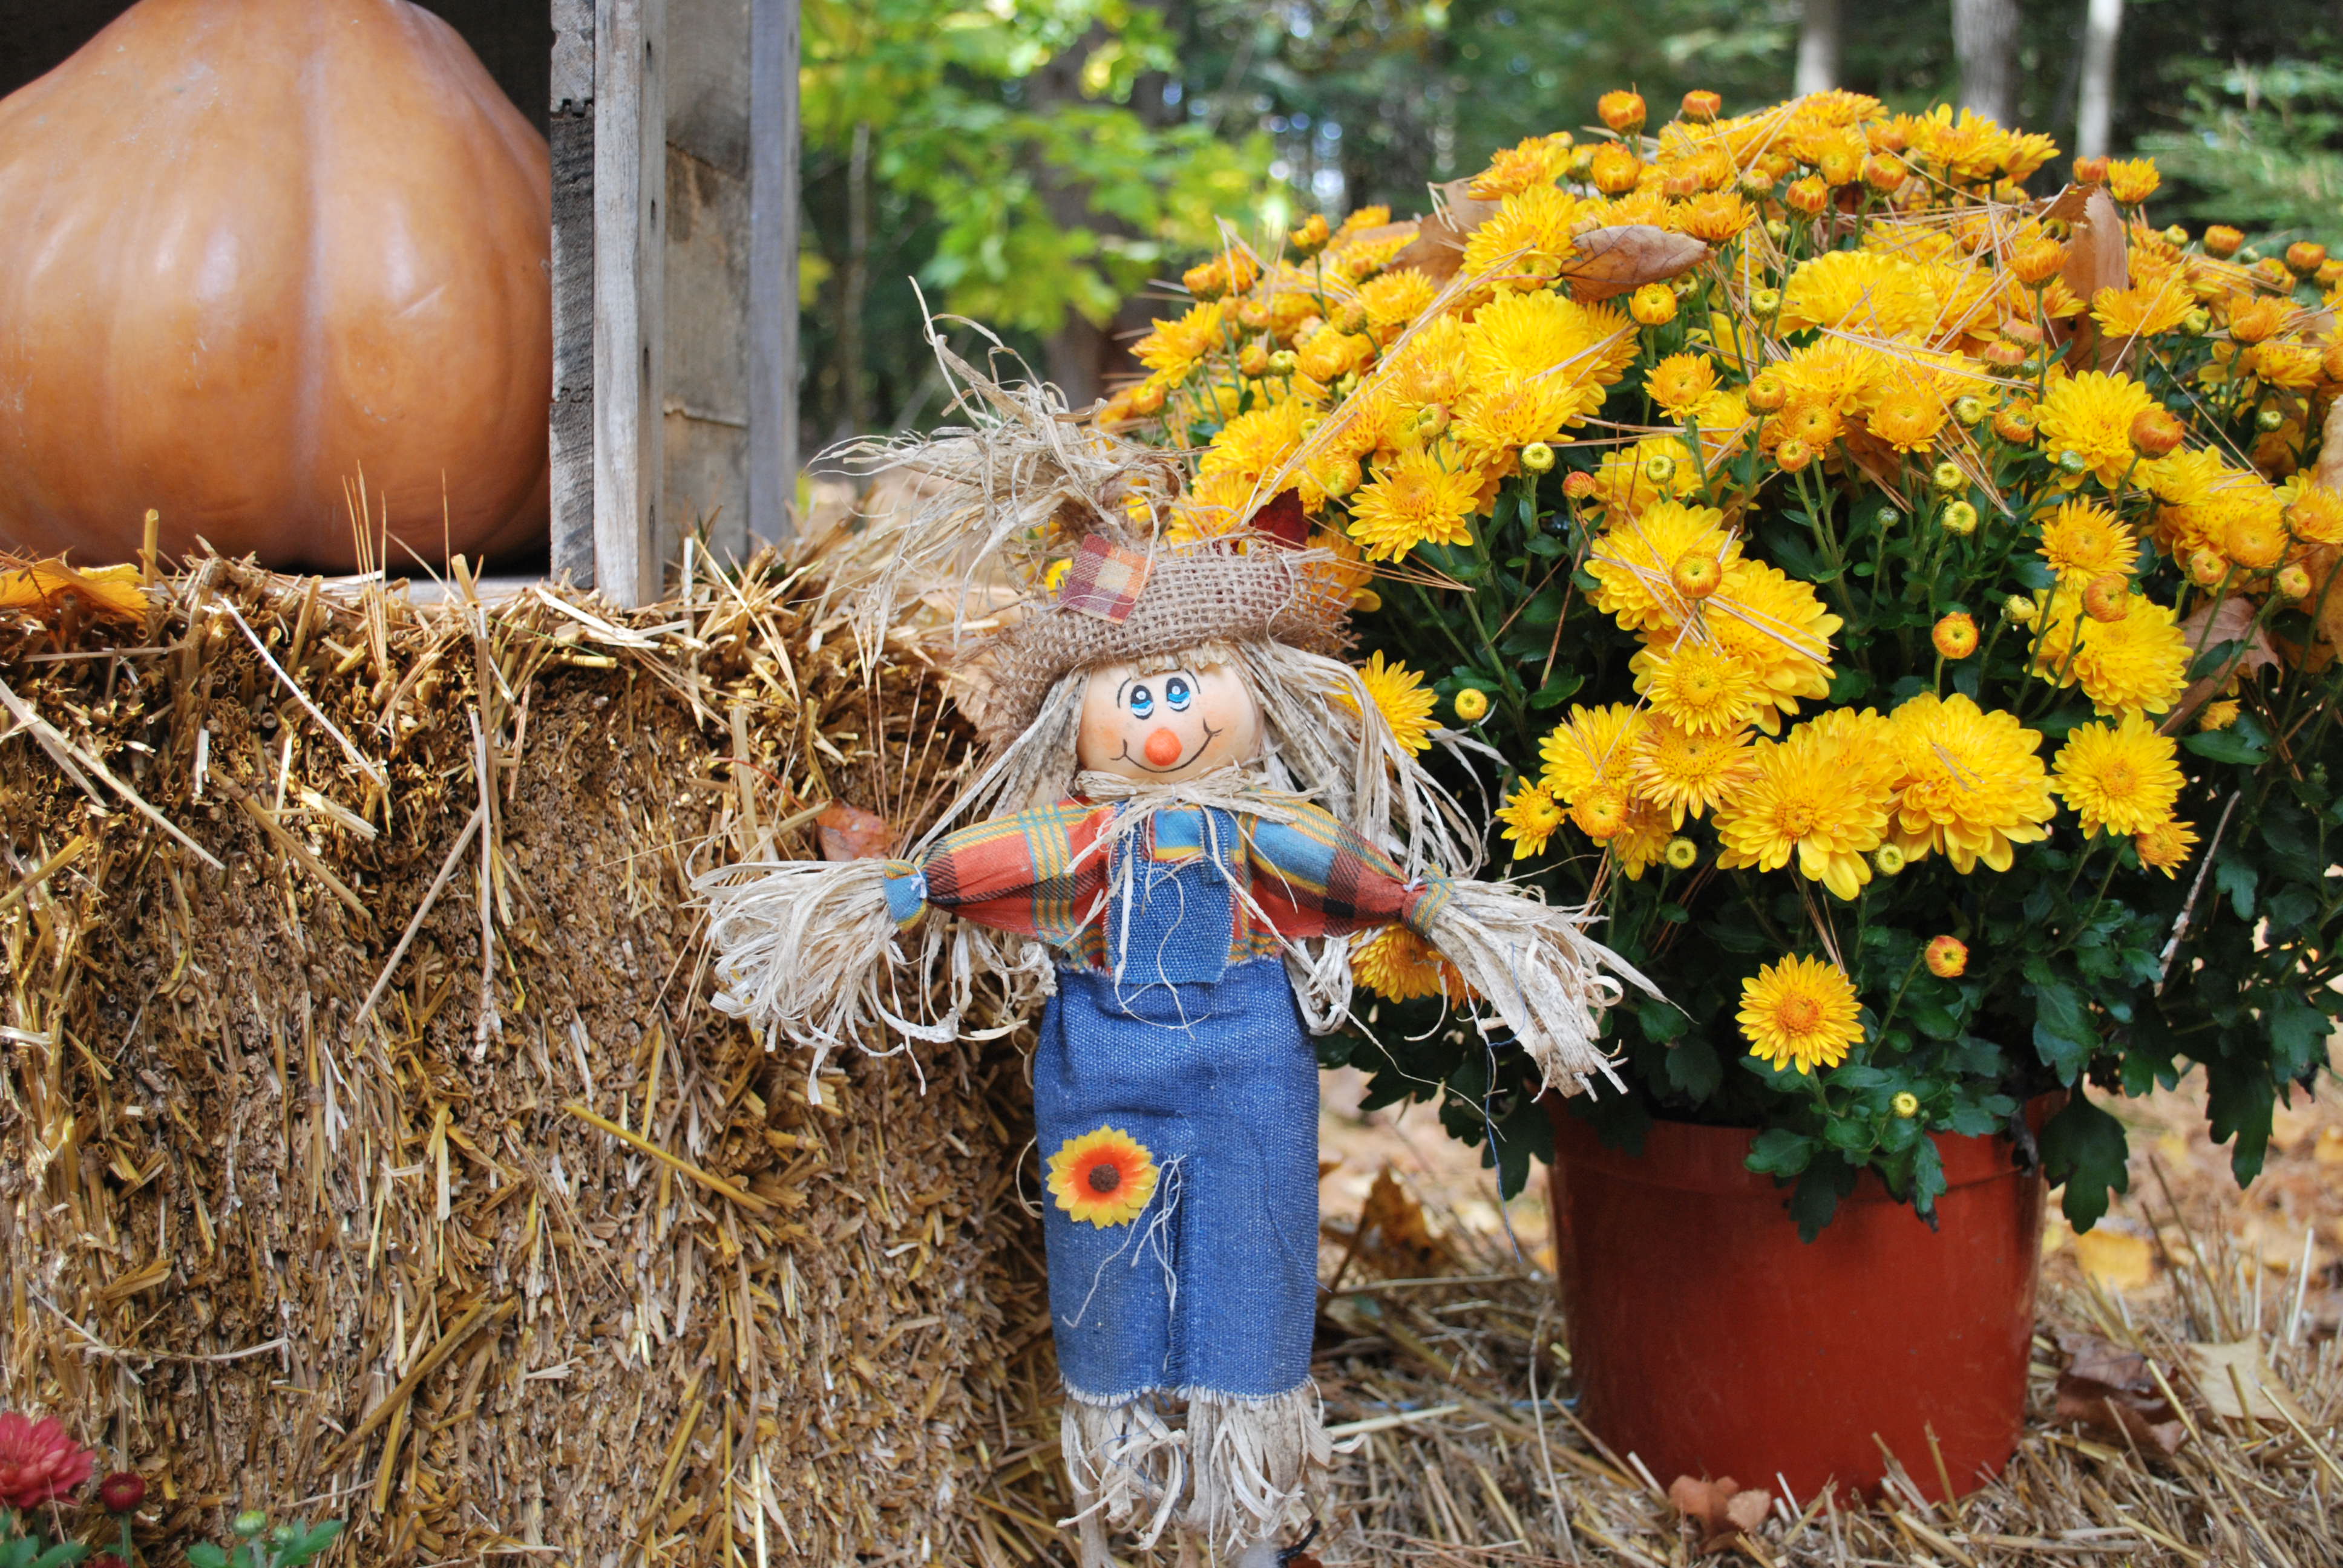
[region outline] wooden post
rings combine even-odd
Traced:
[[[593,0],[550,0],[553,34],[548,126],[552,185],[552,303],[553,380],[548,429],[551,486],[550,573],[587,588],[596,584],[594,523],[594,268],[595,23]]]
[[[661,513],[664,276],[666,166],[665,96],[665,0],[595,0],[593,419],[594,423],[593,513],[597,588],[617,604],[633,607],[657,598],[662,586],[665,544]]]
[[[750,238],[749,242],[748,518],[751,545],[781,542],[790,536],[797,472],[799,322],[798,295],[799,0],[751,0],[750,88]]]

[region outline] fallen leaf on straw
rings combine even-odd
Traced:
[[[876,813],[840,802],[828,807],[816,819],[823,859],[839,861],[887,857],[891,851],[895,833],[886,819]]]
[[[63,559],[53,558],[0,572],[0,609],[46,610],[56,607],[69,596],[76,596],[100,613],[133,618],[144,616],[148,603],[138,566],[120,565],[81,570],[69,567]]]
[[[2266,1363],[2258,1340],[2246,1340],[2225,1343],[2190,1342],[2191,1373],[2198,1399],[2215,1414],[2228,1420],[2243,1420],[2249,1415],[2255,1420],[2284,1426],[2289,1416],[2307,1428],[2310,1422]]]
[[[1697,1551],[1706,1553],[1724,1550],[1763,1523],[1770,1504],[1769,1493],[1759,1489],[1740,1489],[1732,1476],[1711,1481],[1681,1474],[1668,1487],[1668,1500],[1684,1518],[1697,1526],[1702,1537]]]
[[[2078,1332],[2060,1335],[2060,1343],[2070,1358],[2056,1384],[2056,1421],[2071,1421],[2118,1440],[2127,1438],[2144,1449],[2169,1456],[2186,1441],[2187,1429],[2151,1377],[2145,1356],[2097,1337]]]

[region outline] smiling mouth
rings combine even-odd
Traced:
[[[1157,774],[1166,774],[1179,770],[1190,765],[1200,757],[1222,730],[1213,729],[1206,723],[1202,739],[1193,752],[1170,766],[1159,769],[1151,767],[1131,754],[1126,739],[1121,752],[1121,759],[1147,772]]]

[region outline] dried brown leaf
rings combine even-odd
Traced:
[[[2072,232],[2062,279],[2077,298],[2087,303],[2100,288],[2124,289],[2128,282],[2127,242],[2121,218],[2111,197],[2102,187],[2092,186],[2084,194],[2080,216],[2072,220]],[[2087,314],[2074,318],[2074,350],[2068,362],[2107,368],[2120,356],[2124,343],[2103,341],[2093,320]]]
[[[1724,1550],[1762,1524],[1770,1506],[1770,1494],[1760,1489],[1742,1489],[1730,1475],[1712,1481],[1680,1474],[1668,1488],[1668,1501],[1687,1520],[1694,1523],[1702,1536],[1698,1549],[1703,1554]]]
[[[2265,631],[2256,626],[2258,602],[2234,593],[2215,603],[2201,607],[2183,622],[2180,628],[2192,653],[2241,639],[2245,644],[2236,658],[2190,684],[2161,727],[2165,733],[2176,733],[2207,702],[2234,679],[2253,678],[2263,669],[2279,665],[2279,653]]]
[[[866,809],[838,802],[826,809],[816,819],[822,857],[825,860],[838,861],[886,857],[890,853],[895,833],[885,818]]]
[[[1648,283],[1670,279],[1690,269],[1708,255],[1708,246],[1698,239],[1648,225],[1619,225],[1591,229],[1577,236],[1575,249],[1564,262],[1563,276],[1570,282],[1572,297],[1587,304],[1609,299]]]
[[[2055,1420],[2077,1422],[2105,1435],[2167,1455],[2174,1453],[2185,1440],[2187,1431],[2157,1386],[2142,1354],[2093,1335],[2069,1332],[2059,1339],[2070,1360],[2057,1381]]]
[[[1445,284],[1459,269],[1464,245],[1473,230],[1498,210],[1500,203],[1469,196],[1470,179],[1459,179],[1436,187],[1442,198],[1438,210],[1420,221],[1415,240],[1394,255],[1387,265],[1390,269],[1408,267],[1423,272],[1436,284]]]
[[[2197,1396],[2213,1413],[2227,1420],[2241,1420],[2250,1415],[2254,1420],[2284,1426],[2288,1416],[2306,1427],[2311,1423],[2298,1402],[2267,1365],[2258,1340],[2251,1339],[2225,1343],[2190,1342],[2191,1375]]]

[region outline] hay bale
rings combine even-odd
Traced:
[[[540,589],[485,608],[460,578],[447,604],[421,609],[375,583],[328,588],[213,559],[156,586],[145,621],[78,625],[75,604],[0,622],[10,740],[0,746],[0,1402],[52,1409],[153,1479],[164,1538],[213,1532],[242,1504],[352,1520],[345,1561],[441,1563],[512,1547],[537,1563],[997,1560],[1000,1537],[964,1518],[1011,1429],[1002,1391],[1021,1391],[1047,1350],[1037,1227],[1009,1193],[1031,1119],[1013,1051],[847,1061],[809,1109],[802,1067],[708,1008],[689,876],[719,855],[818,853],[808,809],[843,799],[912,829],[936,809],[965,748],[916,656],[870,681],[759,568],[634,616]]]

